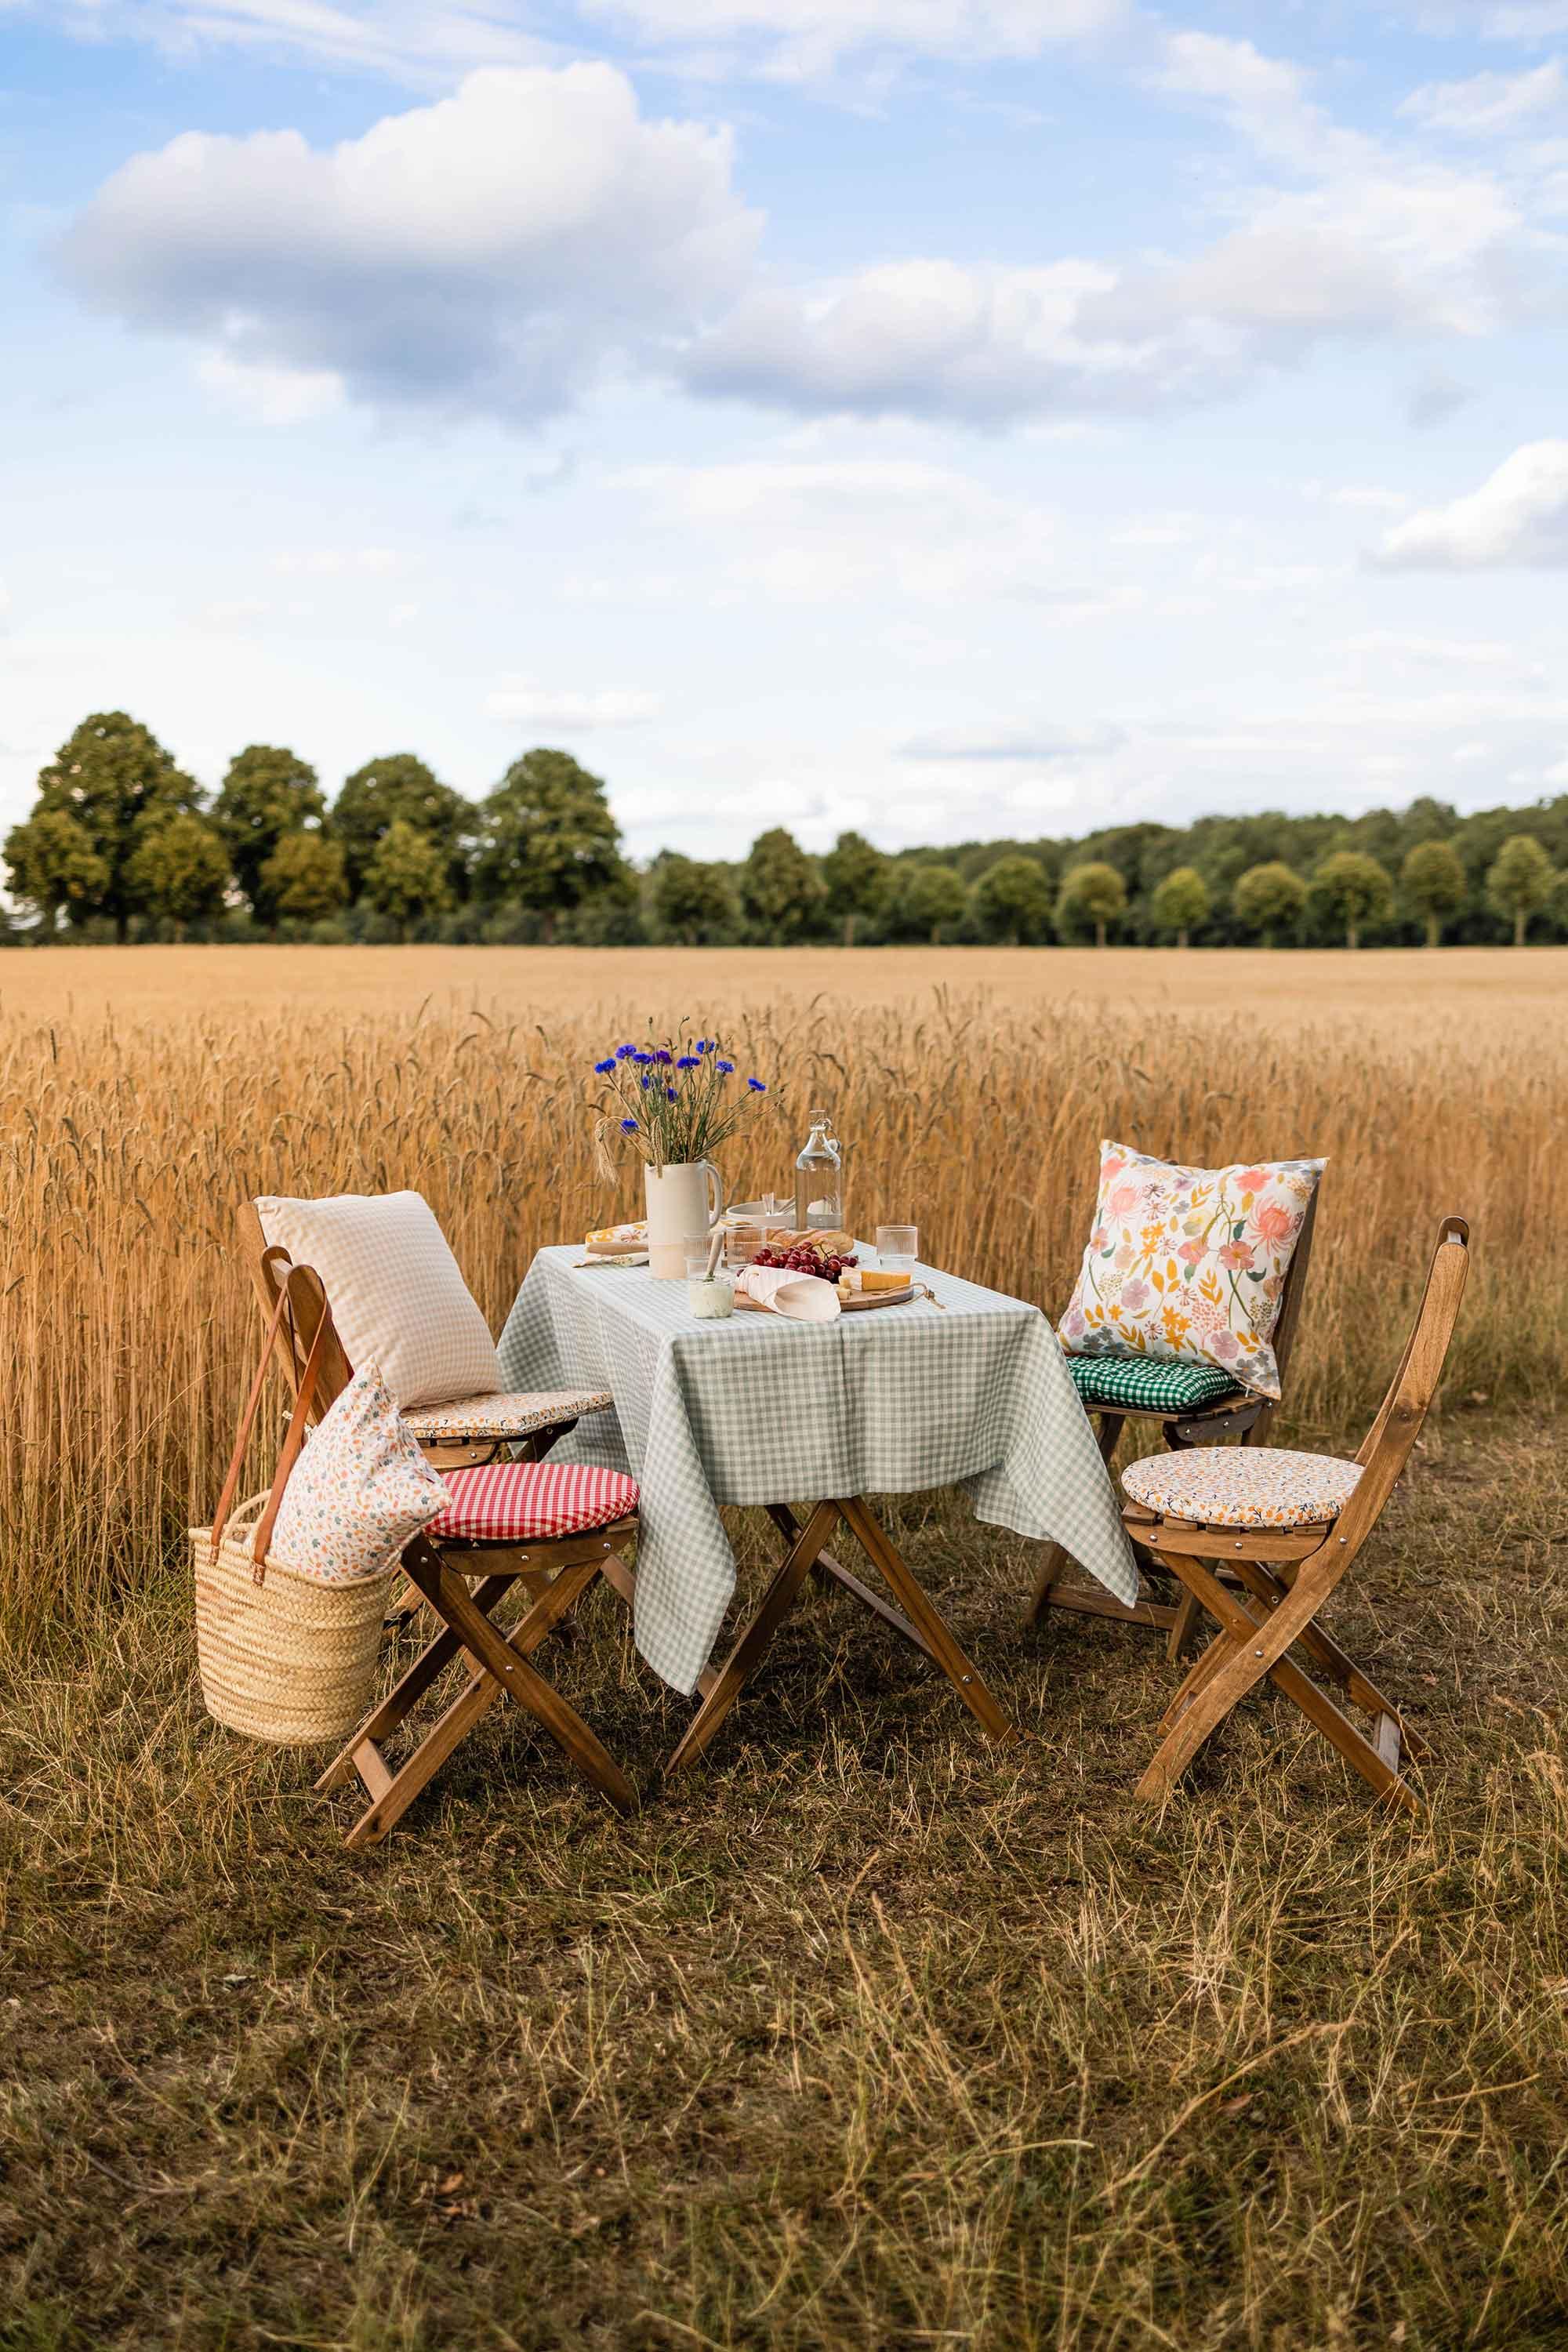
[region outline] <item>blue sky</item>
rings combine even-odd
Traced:
[[[208,785],[247,740],[290,742],[329,785],[374,754],[410,748],[476,797],[531,742],[563,743],[605,778],[632,851],[736,855],[764,824],[785,821],[814,848],[853,824],[888,846],[1272,806],[1353,810],[1430,792],[1468,808],[1568,789],[1563,573],[1568,562],[1563,244],[1568,228],[1568,0],[1408,0],[1387,8],[1200,5],[1161,13],[1116,0],[0,0],[0,824],[26,811],[37,766],[88,709],[129,707]]]

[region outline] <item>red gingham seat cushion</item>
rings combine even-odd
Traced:
[[[449,1472],[446,1480],[451,1500],[426,1531],[433,1540],[462,1538],[482,1541],[542,1541],[595,1529],[633,1515],[638,1507],[639,1489],[631,1478],[603,1467],[569,1464],[508,1462]]]

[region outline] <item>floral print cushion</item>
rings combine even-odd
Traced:
[[[1122,1474],[1122,1489],[1132,1501],[1165,1515],[1226,1528],[1284,1528],[1331,1521],[1342,1511],[1362,1475],[1361,1465],[1353,1462],[1280,1449],[1226,1446],[1166,1454],[1132,1464]]]
[[[421,1441],[518,1438],[546,1427],[565,1423],[584,1413],[607,1409],[615,1402],[609,1391],[565,1391],[558,1392],[507,1392],[482,1395],[405,1412],[405,1423]]]
[[[401,1420],[395,1403],[375,1364],[360,1367],[307,1439],[286,1484],[268,1556],[300,1574],[331,1583],[343,1583],[383,1572],[392,1566],[410,1538],[448,1506],[448,1490]]]
[[[1239,1386],[1274,1401],[1280,1397],[1279,1371],[1271,1344],[1288,1270],[1325,1163],[1320,1160],[1248,1162],[1211,1170],[1170,1164],[1109,1140],[1101,1143],[1100,1189],[1095,1219],[1074,1293],[1058,1330],[1068,1354],[1129,1357],[1210,1364],[1228,1373]]]

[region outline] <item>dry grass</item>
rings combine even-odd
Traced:
[[[730,957],[597,959],[589,1005],[531,1001],[542,959],[479,959],[497,992],[476,1011],[415,980],[458,955],[386,957],[382,1002],[322,1010],[288,959],[237,950],[268,1003],[225,1002],[227,954],[153,955],[187,977],[184,1002],[61,1013],[16,997],[109,953],[30,957],[0,995],[0,1138],[7,1156],[0,1276],[13,1392],[0,1553],[0,2347],[5,2352],[188,2351],[500,2352],[543,2346],[1121,2347],[1557,2346],[1568,2342],[1564,1926],[1564,1426],[1548,1417],[1568,1328],[1568,1202],[1556,1145],[1568,1045],[1509,985],[1551,960],[1501,955],[1403,1030],[1375,974],[1418,959],[1363,959],[1364,1020],[1326,996],[1260,1027],[1233,1012],[1046,1001],[786,1005],[756,982],[747,1051],[782,1084],[742,1181],[780,1171],[807,1094],[827,1090],[854,1144],[851,1207],[918,1213],[934,1255],[1049,1304],[1069,1279],[1101,1131],[1197,1157],[1321,1149],[1332,1156],[1295,1401],[1296,1430],[1338,1437],[1383,1385],[1436,1210],[1472,1215],[1479,1259],[1443,1412],[1338,1619],[1344,1638],[1405,1696],[1438,1751],[1421,1823],[1373,1819],[1331,1756],[1265,1700],[1227,1727],[1163,1817],[1127,1796],[1170,1676],[1148,1641],[1077,1621],[1018,1632],[1028,1549],[912,1502],[900,1515],[911,1554],[1035,1744],[980,1751],[915,1662],[830,1603],[802,1616],[695,1780],[627,1825],[611,1820],[520,1722],[495,1715],[385,1850],[351,1860],[300,1758],[256,1752],[205,1722],[194,1699],[180,1530],[210,1499],[254,1328],[228,1245],[234,1203],[257,1188],[420,1187],[495,1316],[534,1247],[604,1212],[577,1093],[591,1049],[658,1011],[721,1019]],[[574,1696],[645,1782],[687,1712],[638,1666],[615,1614],[596,1607],[566,1667]],[[822,960],[913,983],[917,959]]]

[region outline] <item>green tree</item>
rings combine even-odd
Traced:
[[[1071,866],[1063,876],[1058,900],[1057,918],[1059,929],[1077,929],[1091,923],[1097,947],[1105,947],[1108,925],[1123,915],[1127,903],[1127,888],[1118,869],[1104,861],[1091,861]]]
[[[1237,877],[1232,895],[1232,909],[1237,921],[1247,930],[1262,937],[1265,947],[1273,947],[1278,931],[1299,923],[1308,898],[1307,884],[1294,869],[1280,860],[1270,860],[1249,866]]]
[[[1342,850],[1327,856],[1315,869],[1310,895],[1323,917],[1343,928],[1347,948],[1353,950],[1359,946],[1361,930],[1364,925],[1382,926],[1391,919],[1394,909],[1393,886],[1387,869],[1374,857],[1361,852]]]
[[[315,771],[287,748],[252,743],[237,754],[230,763],[211,814],[225,841],[236,880],[258,920],[272,929],[283,910],[273,902],[262,875],[282,839],[321,824],[327,806]]]
[[[83,720],[40,773],[36,814],[64,814],[79,824],[103,867],[103,881],[80,912],[103,914],[113,921],[118,938],[125,939],[131,915],[138,910],[129,866],[146,828],[176,814],[200,811],[200,789],[146,728],[121,711],[95,714]]]
[[[514,761],[481,807],[481,844],[474,872],[479,894],[489,901],[512,900],[540,912],[545,943],[552,942],[557,917],[603,891],[626,888],[629,878],[619,851],[619,833],[606,800],[605,784],[564,751],[535,748]]]
[[[342,848],[337,842],[312,829],[283,833],[257,877],[258,891],[273,919],[320,920],[335,913],[347,902],[348,889]]]
[[[961,921],[968,905],[968,895],[962,877],[955,867],[942,862],[912,862],[906,864],[900,877],[896,903],[900,926],[919,935],[934,946],[941,944],[943,929]]]
[[[787,942],[799,937],[809,926],[822,905],[825,890],[815,864],[785,828],[776,827],[763,833],[753,843],[739,875],[742,904],[749,920],[773,942]]]
[[[832,850],[824,856],[821,867],[827,912],[842,922],[844,946],[853,947],[858,919],[874,919],[883,909],[889,894],[889,859],[857,832],[840,833]]]
[[[1463,910],[1468,897],[1468,884],[1462,863],[1450,842],[1429,838],[1412,845],[1402,862],[1399,886],[1407,903],[1425,921],[1427,948],[1439,946],[1443,919]]]
[[[1552,899],[1560,877],[1542,845],[1531,835],[1517,834],[1505,840],[1486,877],[1486,895],[1491,908],[1513,923],[1513,944],[1524,945],[1530,918]]]
[[[405,818],[395,819],[377,845],[365,872],[363,894],[373,907],[396,926],[400,940],[406,938],[409,925],[419,918],[444,910],[453,902],[444,858],[437,840]]]
[[[1162,931],[1174,931],[1180,949],[1188,947],[1190,932],[1206,922],[1211,909],[1210,893],[1201,875],[1191,865],[1173,868],[1156,887],[1150,899],[1150,914],[1155,927]]]
[[[664,853],[656,862],[649,878],[649,896],[653,913],[661,930],[692,946],[733,930],[739,910],[727,870],[721,865],[700,863],[679,853]]]
[[[438,780],[424,761],[406,751],[374,760],[348,776],[331,809],[331,829],[342,845],[351,896],[357,899],[363,888],[371,862],[393,824],[400,819],[436,844],[440,852],[449,898],[466,896],[469,840],[476,814],[468,801]]]
[[[102,903],[109,887],[109,869],[85,829],[76,819],[57,809],[42,811],[9,832],[4,852],[13,889],[19,898],[33,907],[48,930],[57,930],[61,911],[76,921]]]
[[[972,896],[974,914],[980,929],[989,937],[1005,939],[1015,945],[1049,934],[1053,898],[1049,877],[1037,859],[1021,853],[1002,857],[984,871],[974,884]]]
[[[159,822],[146,821],[129,863],[126,878],[136,909],[174,927],[177,938],[183,938],[187,924],[215,916],[222,909],[232,880],[229,856],[223,836],[215,824],[188,811],[176,811]]]

